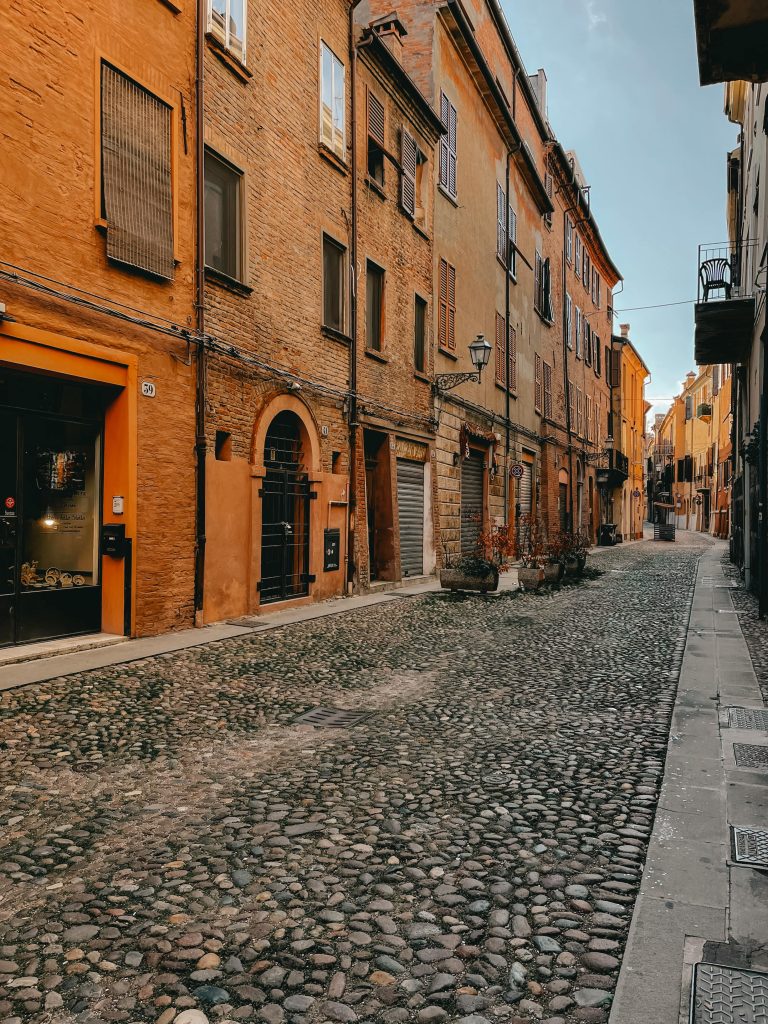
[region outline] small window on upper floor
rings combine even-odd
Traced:
[[[383,188],[385,181],[385,107],[374,93],[368,90],[367,97],[368,140],[367,167],[368,177]]]
[[[207,148],[205,154],[205,262],[206,266],[236,281],[243,281],[242,239],[243,235],[241,214],[242,202],[242,173],[232,165]]]
[[[366,267],[366,348],[376,352],[382,352],[384,335],[385,299],[385,270],[368,259]]]
[[[208,23],[207,30],[221,42],[240,62],[245,63],[246,55],[246,36],[247,0],[209,0],[208,11]]]
[[[320,133],[320,141],[340,159],[345,160],[345,67],[324,41],[321,45]]]
[[[340,333],[346,332],[346,248],[328,235],[323,235],[323,326]]]
[[[456,109],[445,94],[441,92],[441,119],[446,129],[440,140],[439,184],[454,199],[457,195],[457,113]]]
[[[425,373],[427,368],[426,361],[426,351],[427,301],[416,294],[414,308],[414,365],[417,372]]]

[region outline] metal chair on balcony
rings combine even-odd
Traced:
[[[707,302],[710,292],[722,290],[725,292],[725,298],[730,300],[732,286],[730,262],[724,258],[712,258],[701,263],[699,274],[703,301]]]

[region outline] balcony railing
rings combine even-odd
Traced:
[[[744,360],[751,347],[755,313],[755,301],[751,291],[751,284],[755,243],[750,241],[736,248],[729,243],[699,245],[698,299],[695,309],[695,357],[698,364],[736,363]]]
[[[700,403],[697,408],[696,417],[707,422],[711,421],[712,411],[712,405],[708,403]]]

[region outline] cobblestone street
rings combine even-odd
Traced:
[[[634,544],[599,553],[591,561],[601,575],[550,594],[457,599],[426,594],[175,654],[7,692],[0,707],[0,1021],[153,1021],[192,1024],[209,1021],[322,1022],[607,1021],[655,807],[698,555],[708,541],[691,539],[674,545]],[[296,717],[319,704],[371,713],[355,727],[319,728],[294,724]]]

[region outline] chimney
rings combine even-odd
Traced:
[[[543,68],[540,68],[535,75],[528,76],[532,88],[536,97],[542,115],[546,121],[548,115],[547,106],[547,77]]]
[[[382,42],[390,51],[398,62],[402,65],[403,37],[408,33],[394,11],[388,15],[375,21],[371,26],[372,29]]]
[[[625,339],[629,339],[630,324],[620,324],[620,333],[621,337]]]

